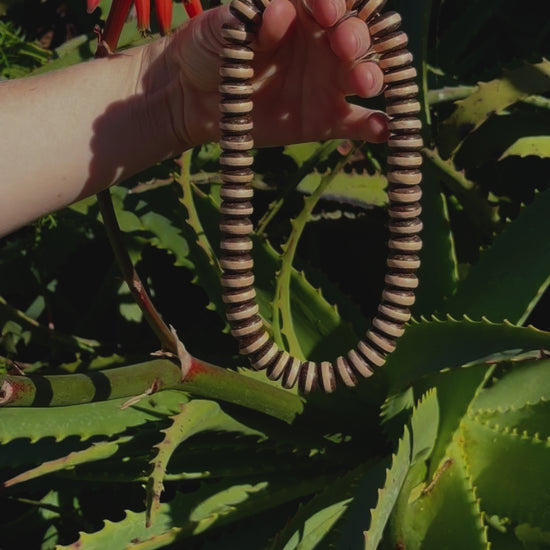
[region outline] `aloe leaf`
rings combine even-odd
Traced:
[[[489,550],[489,545],[478,499],[465,462],[457,444],[453,442],[447,450],[446,457],[437,469],[430,482],[412,486],[400,499],[405,503],[400,508],[400,516],[396,524],[396,541],[402,540],[408,550],[415,550],[423,548],[445,548],[449,550],[462,550],[466,548],[470,550]]]
[[[508,323],[494,324],[485,321],[473,322],[467,319],[459,321],[449,319],[444,321],[435,319],[430,321],[411,322],[393,354],[389,356],[387,363],[383,368],[390,385],[390,395],[426,374],[481,361],[496,353],[501,354],[505,352],[515,355],[528,351],[550,348],[550,333],[538,330],[531,327],[516,327]]]
[[[62,407],[36,408],[5,408],[0,410],[0,443],[6,443],[18,438],[28,438],[32,442],[47,437],[53,437],[57,442],[76,434],[82,439],[87,439],[95,435],[109,437],[122,432],[128,428],[137,426],[166,417],[177,412],[180,403],[184,402],[189,398],[181,391],[165,391],[142,399],[137,406],[124,409],[120,408],[127,399],[122,399]]]
[[[345,203],[366,208],[375,206],[382,207],[388,203],[388,199],[386,191],[387,184],[387,180],[385,176],[381,174],[376,174],[372,175],[356,173],[339,172],[332,180],[329,187],[321,194],[321,198],[338,202]],[[311,172],[301,180],[297,190],[309,195],[320,185],[323,175],[317,172]]]
[[[536,140],[549,134],[548,128],[550,123],[550,111],[530,110],[523,108],[518,108],[509,113],[507,112],[493,117],[485,123],[463,143],[457,156],[457,164],[470,167],[487,165],[497,160],[502,161],[504,157],[504,152],[525,140],[526,146],[532,138]],[[489,181],[492,186],[500,179],[497,173],[491,172]],[[507,163],[518,159],[507,158]],[[505,163],[500,169],[505,168]]]
[[[550,524],[550,496],[547,491],[540,489],[550,487],[550,472],[548,468],[550,457],[550,442],[527,434],[521,434],[514,430],[499,429],[480,422],[475,418],[464,418],[460,432],[463,451],[483,509],[487,513],[509,518],[515,522],[526,523],[543,528]]]
[[[405,426],[403,435],[399,442],[397,451],[393,458],[391,468],[387,470],[385,483],[383,488],[379,490],[378,502],[375,508],[371,512],[371,521],[369,529],[365,534],[365,541],[364,550],[376,550],[382,538],[385,528],[396,502],[410,466],[411,454],[411,445],[409,429]]]
[[[245,426],[223,412],[218,404],[211,401],[195,400],[188,403],[180,405],[180,412],[171,418],[172,423],[168,428],[161,430],[164,435],[163,440],[155,446],[158,450],[157,456],[150,462],[153,468],[147,484],[146,517],[147,526],[151,526],[160,507],[160,497],[163,490],[163,483],[168,463],[178,446],[197,433],[214,430],[219,431],[236,431],[247,435],[254,434],[262,437],[262,434]]]
[[[548,420],[550,416],[550,360],[538,360],[536,361],[524,361],[502,366],[506,369],[504,376],[496,378],[496,382],[481,391],[471,406],[471,414],[486,425],[502,430],[514,430],[520,433],[526,433],[543,438],[550,438],[550,424]]]
[[[422,218],[423,226],[423,248],[421,258],[421,265],[418,276],[421,283],[417,292],[414,310],[415,316],[428,315],[436,311],[444,299],[454,292],[458,280],[457,263],[454,246],[454,241],[450,229],[448,212],[445,196],[441,193],[436,171],[430,163],[424,167],[422,204],[423,210]]]
[[[443,160],[435,149],[424,149],[423,151],[427,161],[425,171],[430,176],[436,178],[455,198],[472,225],[488,240],[492,237],[498,223],[496,209],[490,205],[473,181],[468,180],[464,173],[456,168],[452,160]]]
[[[470,270],[467,276],[459,285],[456,292],[443,306],[443,310],[453,316],[466,315],[470,318],[477,319],[484,317],[496,322],[506,320],[519,324],[523,323],[538,301],[550,282],[550,257],[547,253],[544,240],[541,241],[541,235],[550,234],[550,218],[548,214],[550,207],[550,191],[538,194],[533,203],[523,209],[518,218],[506,228],[489,249],[484,252],[479,260]]]
[[[357,338],[350,326],[342,322],[336,307],[327,302],[320,290],[316,289],[306,278],[304,274],[293,268],[291,272],[290,291],[291,308],[294,328],[302,350],[305,356],[314,360],[337,356],[356,344]],[[255,255],[255,266],[256,286],[259,293],[265,296],[272,296],[273,288],[272,282],[278,267],[278,254],[269,243],[259,243],[255,241],[256,246]],[[269,303],[264,303],[264,308],[260,301],[260,313],[269,322],[271,318],[271,308]]]
[[[275,548],[282,548],[282,550],[313,550],[320,543],[346,510],[350,499],[347,499],[327,506],[310,515],[304,522],[299,529],[295,530],[285,546]]]
[[[550,89],[550,62],[545,60],[537,64],[526,64],[518,69],[506,72],[503,77],[486,83],[480,83],[477,90],[467,98],[457,102],[455,112],[442,124],[439,141],[441,154],[446,158],[454,154],[465,137],[477,128],[494,113],[499,113],[508,107],[532,94],[544,93]]]
[[[189,169],[191,158],[190,154],[184,153],[180,159],[182,167],[176,179],[182,190],[182,196],[178,199],[185,209],[187,214],[185,222],[185,233],[189,234],[188,238],[190,250],[190,256],[194,264],[193,271],[194,276],[192,282],[202,287],[208,295],[209,301],[207,308],[217,311],[221,316],[226,309],[221,298],[221,289],[220,280],[221,270],[216,257],[216,253],[212,243],[219,241],[219,235],[216,227],[216,233],[208,232],[205,227],[206,223],[210,218],[205,216],[205,224],[199,216],[199,211],[205,208],[212,209],[213,203],[211,197],[205,195],[192,185]]]
[[[264,510],[309,494],[322,486],[326,478],[322,477],[307,481],[287,479],[283,483],[260,481],[250,483],[244,482],[230,485],[226,482],[203,484],[199,490],[186,494],[178,494],[175,499],[167,503],[161,503],[155,523],[149,529],[145,525],[145,512],[126,511],[126,517],[118,522],[105,521],[104,528],[94,533],[80,533],[79,539],[71,545],[59,547],[59,550],[82,548],[90,550],[109,548],[123,549],[150,550],[163,547],[179,539],[202,533],[215,526],[217,527],[258,513]]]
[[[433,475],[435,469],[440,462],[444,460],[446,450],[456,433],[464,416],[471,406],[473,401],[482,389],[490,372],[494,371],[492,366],[485,363],[473,366],[447,371],[424,377],[414,384],[414,395],[422,395],[431,388],[436,389],[439,403],[438,411],[439,421],[438,432],[430,458],[429,475]]]
[[[288,145],[284,147],[284,153],[293,159],[299,168],[303,168],[305,166],[312,167],[319,163],[327,160],[329,156],[337,147],[340,142],[339,140],[331,140],[333,141],[324,143],[318,142],[308,142]]]
[[[189,245],[181,227],[183,223],[183,209],[179,208],[175,198],[174,188],[170,186],[157,187],[149,191],[137,193],[131,193],[122,186],[117,186],[110,189],[113,195],[113,201],[121,228],[125,232],[148,232],[150,236],[147,242],[160,249],[169,251],[174,257],[174,264],[186,267],[192,267],[193,263],[189,258]]]
[[[520,407],[506,407],[504,411],[501,410],[493,411],[488,410],[478,414],[477,418],[484,423],[492,427],[499,429],[514,430],[520,433],[526,433],[535,435],[542,439],[546,438],[550,438],[550,425],[548,421],[550,417],[550,402],[546,401],[542,401],[538,403],[528,403]]]
[[[537,156],[541,158],[550,158],[550,136],[544,135],[546,136],[527,136],[520,138],[504,151],[500,157],[499,160],[512,156],[526,157],[529,156]]]
[[[412,446],[411,463],[425,461],[430,457],[435,445],[439,427],[439,406],[436,388],[432,388],[426,393],[422,397],[412,413],[411,419],[412,439]]]
[[[320,291],[312,286],[306,279],[304,274],[292,267],[291,273],[290,290],[291,307],[294,329],[304,355],[313,360],[335,357],[357,343],[357,338],[350,326],[342,322],[335,306],[329,304]],[[255,284],[261,315],[269,328],[272,322],[272,304],[274,289],[274,283],[279,266],[280,254],[266,241],[254,236]],[[210,243],[219,242],[218,226],[211,220],[217,220],[219,200],[218,196],[210,195],[196,199],[195,203],[205,235]]]
[[[326,161],[331,153],[336,150],[340,141],[338,140],[330,140],[323,143],[314,142],[285,146],[284,151],[285,155],[293,159],[299,169],[284,175],[285,181],[279,187],[277,198],[269,204],[268,208],[257,224],[256,234],[261,237],[265,236],[267,227],[279,212],[283,206],[286,198],[298,185],[303,178],[318,166],[320,162]]]
[[[108,441],[96,442],[86,449],[79,451],[74,451],[63,457],[53,460],[44,462],[38,466],[22,473],[1,483],[1,485],[5,488],[45,475],[62,470],[73,468],[78,465],[96,461],[100,461],[112,457],[118,450],[122,444],[130,440],[130,437],[123,437],[113,441]]]
[[[273,304],[272,327],[274,339],[282,348],[286,342],[288,351],[293,355],[301,358],[305,358],[300,342],[294,329],[294,322],[292,314],[290,290],[293,263],[298,245],[306,225],[310,218],[314,208],[323,194],[329,187],[336,176],[340,173],[351,154],[351,151],[337,163],[330,172],[323,176],[318,185],[304,201],[304,206],[296,218],[291,221],[291,231],[286,241],[282,246],[283,251],[281,258],[280,267],[276,282]]]
[[[521,407],[527,404],[535,404],[545,401],[550,401],[550,360],[539,360],[514,363],[510,364],[505,375],[489,387],[482,390],[476,398],[472,405],[472,412],[476,414],[492,410],[498,410],[502,412]]]
[[[102,346],[97,341],[63,333],[49,328],[41,324],[29,316],[25,313],[10,305],[4,298],[0,296],[0,325],[2,328],[2,332],[0,340],[4,340],[10,331],[15,331],[22,335],[26,332],[27,338],[31,339],[35,342],[51,346],[59,346],[61,349],[74,351],[92,353]]]
[[[373,464],[364,464],[343,475],[331,480],[325,488],[304,505],[300,506],[298,510],[282,531],[277,534],[268,550],[312,550],[322,543],[322,547],[331,547],[332,543],[339,547],[350,547],[361,539],[361,527],[364,522],[364,509],[365,499],[363,493],[375,494],[377,486],[372,484]],[[345,515],[347,524],[347,531],[352,531],[352,535],[344,533],[345,542],[340,538],[341,534],[335,532],[334,526],[341,521]],[[359,504],[360,509],[356,511],[354,518],[347,518],[350,504]],[[368,480],[365,488],[365,479]]]

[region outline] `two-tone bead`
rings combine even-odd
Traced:
[[[418,202],[421,198],[422,194],[422,191],[419,185],[403,186],[392,185],[388,191],[388,196],[391,201],[401,204],[412,203]]]
[[[351,367],[353,371],[361,377],[366,378],[372,376],[373,372],[373,366],[363,354],[359,352],[359,348],[350,350],[346,356],[347,364]]]
[[[240,341],[259,332],[263,327],[263,322],[257,315],[252,318],[248,319],[243,323],[237,323],[235,322],[231,323],[231,327],[230,332],[233,337]]]
[[[385,34],[377,39],[376,36],[373,40],[373,47],[376,52],[380,55],[387,52],[400,50],[406,47],[408,43],[408,38],[407,34],[401,31],[391,32],[393,33]]]
[[[245,45],[250,43],[255,39],[255,34],[249,30],[243,22],[239,21],[234,21],[230,23],[224,23],[222,26],[221,35],[227,44]]]
[[[354,387],[357,383],[357,378],[347,359],[347,358],[341,356],[336,359],[335,364],[335,372],[337,379],[341,381],[345,386],[350,387]]]
[[[409,67],[413,61],[413,57],[411,53],[406,49],[401,49],[387,52],[380,56],[379,61],[379,65],[381,69],[385,72],[394,70],[400,68]]]
[[[299,373],[298,378],[298,388],[300,392],[306,394],[311,392],[317,387],[317,383],[319,374],[318,370],[319,366],[315,363],[311,361],[307,361],[302,363]]]
[[[281,353],[276,343],[269,339],[269,342],[263,346],[260,350],[251,356],[250,357],[250,362],[252,366],[256,370],[262,370],[268,368],[273,365],[277,357]]]
[[[418,235],[415,235],[403,237],[391,235],[388,244],[390,251],[400,254],[417,254],[422,248],[422,241]],[[386,275],[386,282],[391,285],[391,272]]]
[[[388,336],[388,335],[380,333],[379,331],[371,329],[367,332],[366,337],[369,342],[384,353],[389,354],[393,352],[396,348],[396,343],[395,339]]]
[[[418,256],[413,254],[407,255],[394,254],[390,254],[387,259],[386,262],[387,267],[391,269],[407,270],[416,271],[420,266],[420,260]]]
[[[386,0],[367,0],[364,2],[359,1],[356,8],[357,12],[357,17],[364,20],[365,22],[369,23],[371,19],[377,15],[386,3]]]
[[[396,224],[401,221],[413,220],[420,216],[422,209],[420,203],[414,203],[410,204],[390,204],[388,211],[388,214],[390,218],[390,224]]]
[[[247,26],[248,29],[254,30],[261,21],[262,11],[253,3],[247,0],[232,0],[230,7],[231,13]]]
[[[400,27],[402,20],[400,15],[396,12],[390,11],[372,20],[369,26],[369,31],[372,38],[377,38],[398,30]]]

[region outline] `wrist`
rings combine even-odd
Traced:
[[[161,124],[171,137],[171,142],[181,149],[188,148],[219,139],[219,123],[218,70],[221,41],[219,30],[229,13],[228,5],[214,10],[208,10],[181,27],[169,36],[155,42],[148,53],[150,67],[144,80],[146,87],[145,91],[153,116],[156,112],[154,124]]]
[[[139,122],[140,134],[146,142],[148,148],[155,151],[155,156],[159,160],[175,156],[194,145],[189,137],[184,124],[184,103],[182,95],[178,89],[177,76],[177,71],[171,66],[166,54],[166,50],[170,42],[170,38],[163,38],[140,48],[136,56],[135,62],[139,64],[136,85],[136,102],[133,114]]]

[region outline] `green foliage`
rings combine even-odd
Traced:
[[[181,381],[182,356],[150,357],[160,347],[117,271],[95,199],[85,200],[0,241],[0,405],[1,549],[235,548],[276,550],[369,549],[492,549],[547,548],[550,544],[550,380],[548,294],[549,172],[549,26],[536,13],[522,21],[512,0],[469,2],[402,2],[402,10],[425,89],[424,234],[421,280],[413,321],[384,368],[359,387],[304,399],[245,368],[223,318],[218,266],[219,146],[206,145],[147,171],[111,191],[124,245],[165,321],[174,327],[194,359]],[[263,319],[278,341],[298,354],[315,360],[335,358],[354,344],[375,311],[383,278],[386,192],[383,146],[336,141],[295,145],[256,152],[255,283]],[[22,41],[9,23],[1,22],[0,49],[15,77],[49,56]],[[92,57],[94,37],[79,37],[58,48],[41,72]],[[132,23],[126,25],[123,46],[141,41]]]
[[[50,52],[42,48],[37,44],[26,40],[22,33],[12,22],[0,20],[0,80],[4,79],[17,78],[24,76],[36,68],[46,63],[50,57]]]

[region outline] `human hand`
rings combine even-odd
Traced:
[[[264,13],[262,23],[252,46],[256,53],[254,64],[254,137],[257,147],[343,137],[378,142],[387,140],[387,124],[385,115],[347,102],[346,96],[372,97],[381,91],[384,78],[379,67],[373,62],[359,61],[371,46],[367,25],[356,16],[339,22],[346,10],[345,0],[312,0],[310,15],[300,1],[273,0]],[[167,103],[172,111],[173,128],[181,145],[190,146],[219,139],[218,83],[219,51],[222,45],[221,26],[233,18],[227,5],[205,12],[162,43],[162,74],[148,80],[156,88],[163,79]]]

